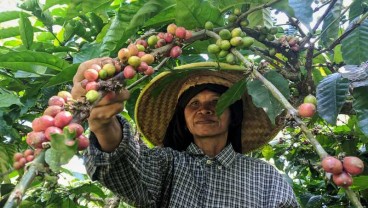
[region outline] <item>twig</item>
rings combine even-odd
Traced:
[[[338,0],[332,0],[328,7],[323,14],[317,21],[312,30],[304,37],[300,43],[300,47],[303,47],[306,43],[310,41],[311,37],[312,38],[319,26],[322,22],[333,7],[337,1]]]

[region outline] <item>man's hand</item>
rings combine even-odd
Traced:
[[[124,101],[128,99],[130,95],[126,89],[122,89],[117,93],[113,92],[109,92],[91,111],[88,120],[90,130],[96,135],[103,151],[113,151],[117,147],[121,140],[122,135],[122,131],[118,122],[115,116],[124,109]],[[85,70],[89,69],[94,63],[102,67],[105,64],[110,63],[114,64],[118,64],[116,60],[108,57],[104,58],[98,58],[87,61],[81,64],[80,65],[73,79],[73,87],[71,92],[74,99],[77,99],[85,95],[87,91],[83,88],[81,83],[84,78],[83,74]]]

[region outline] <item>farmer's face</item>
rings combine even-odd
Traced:
[[[228,129],[230,122],[230,113],[229,108],[225,110],[220,117],[216,116],[215,109],[218,100],[220,96],[219,94],[208,90],[204,90],[193,97],[188,103],[185,108],[184,113],[186,124],[188,129],[192,134],[195,139],[201,138],[218,137],[222,138],[227,139]]]

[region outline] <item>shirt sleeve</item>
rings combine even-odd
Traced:
[[[165,197],[169,197],[169,189],[172,176],[172,169],[173,157],[169,149],[165,148],[155,148],[151,149],[141,142],[136,141],[131,132],[129,122],[119,116],[118,118],[123,130],[123,137],[121,142],[116,150],[110,153],[101,151],[95,135],[91,134],[90,139],[90,145],[84,156],[85,163],[87,172],[93,180],[97,180],[116,194],[118,194],[124,201],[137,207],[159,207],[159,203],[164,200]]]

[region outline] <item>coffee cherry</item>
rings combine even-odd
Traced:
[[[127,48],[123,48],[119,50],[118,55],[119,60],[124,63],[125,62],[126,62],[131,55],[128,49]]]
[[[158,37],[155,35],[153,35],[149,37],[147,41],[148,45],[152,47],[155,46],[158,40]]]
[[[51,141],[52,137],[50,136],[53,134],[61,134],[64,132],[61,130],[62,129],[54,126],[50,126],[52,127],[49,127],[46,129],[44,134],[47,140],[50,141]]]
[[[57,113],[61,112],[63,109],[62,107],[55,105],[50,105],[52,106],[48,106],[44,112],[43,115],[48,115],[54,117],[55,117]]]
[[[97,80],[99,76],[98,75],[98,71],[94,69],[88,69],[84,71],[84,75],[85,79],[87,79],[89,81],[95,81]]]
[[[144,71],[144,74],[148,76],[152,75],[154,72],[154,70],[152,66],[148,66],[146,71]]]
[[[209,53],[215,54],[219,53],[221,49],[220,48],[218,45],[214,44],[210,44],[207,49]]]
[[[29,162],[33,161],[34,159],[34,155],[28,155],[26,156],[25,157],[26,161]]]
[[[140,39],[136,41],[136,44],[139,44],[144,46],[144,48],[147,48],[148,46],[148,44],[146,40]]]
[[[233,14],[239,16],[241,14],[241,10],[239,8],[235,8],[233,13],[235,13]]]
[[[346,188],[352,185],[353,181],[352,176],[345,172],[343,172],[339,174],[334,174],[333,177],[333,182],[338,186]]]
[[[345,171],[354,176],[354,175],[358,175],[362,173],[364,170],[364,164],[362,160],[357,157],[351,156],[346,156],[348,157],[344,157],[343,162],[343,166]]]
[[[192,31],[188,30],[187,31],[186,29],[185,40],[191,39],[190,38],[193,36]]]
[[[99,99],[101,95],[100,95],[98,91],[94,90],[91,90],[87,92],[85,96],[87,101],[91,103],[92,103]]]
[[[82,134],[81,136],[80,134],[79,138],[78,136],[76,140],[78,141],[78,150],[82,150],[86,149],[89,145],[90,143],[88,138]]]
[[[231,36],[234,37],[240,37],[243,31],[242,32],[241,28],[238,27],[231,30]]]
[[[227,29],[222,29],[221,31],[220,29],[219,36],[222,38],[220,39],[226,40],[230,40],[232,36],[231,37],[231,32]]]
[[[221,40],[220,43],[220,49],[228,51],[226,50],[229,50],[231,48],[231,44],[229,40]]]
[[[303,101],[305,102],[303,103],[310,103],[316,105],[317,105],[317,100],[315,96],[311,94],[310,94],[306,96]]]
[[[235,64],[236,62],[236,57],[231,53],[230,53],[226,55],[226,62],[230,64]]]
[[[175,58],[179,57],[181,55],[182,51],[181,47],[179,46],[175,46],[171,48],[170,53],[170,57]]]
[[[208,30],[213,30],[214,26],[212,22],[211,21],[207,21],[205,24],[205,29]]]
[[[35,154],[33,153],[35,152],[31,149],[26,149],[23,153],[24,157],[31,155]]]
[[[98,90],[100,85],[99,84],[98,82],[93,81],[88,83],[87,82],[86,89],[87,91],[94,90]]]
[[[134,44],[129,44],[128,47],[127,47],[131,56],[136,56],[137,55],[139,51],[138,47]]]
[[[233,37],[232,39],[231,37],[230,44],[235,47],[243,45],[243,39],[240,37]]]
[[[54,96],[50,97],[48,101],[48,105],[51,106],[55,105],[58,106],[63,107],[65,103],[65,100],[61,97],[57,96]]]
[[[23,163],[19,162],[15,162],[13,163],[13,167],[15,170],[19,170],[24,167]]]
[[[130,79],[134,77],[136,74],[136,72],[133,66],[129,65],[125,67],[123,71],[123,74],[126,79]]]
[[[175,36],[179,38],[184,39],[186,38],[186,29],[183,27],[177,27],[176,31],[175,32]]]
[[[30,146],[36,148],[42,148],[42,143],[48,141],[46,137],[44,132],[37,132],[33,131],[28,133],[26,139],[26,143]]]
[[[149,66],[150,65],[154,62],[154,56],[150,54],[146,54],[144,55],[140,58],[142,62],[146,62]]]
[[[22,159],[23,155],[23,154],[19,152],[16,152],[13,156],[13,160],[15,161],[19,161],[21,157]]]
[[[310,103],[302,103],[298,108],[298,110],[299,116],[304,117],[311,117],[315,114],[316,110],[316,109],[315,105],[314,105]]]
[[[252,44],[253,46],[254,40],[254,38],[250,37],[244,37],[242,38],[243,42],[243,47],[245,48],[249,48]]]
[[[145,47],[144,46],[140,44],[136,44],[136,45],[138,49],[138,51],[137,56],[139,52],[141,52],[145,51]]]
[[[171,33],[165,33],[164,35],[164,39],[166,43],[171,43],[173,41],[174,37]]]
[[[72,96],[70,92],[66,91],[61,91],[59,92],[58,92],[57,96],[58,96],[64,99],[65,102],[67,102],[72,99]]]
[[[43,131],[50,126],[53,126],[54,124],[54,117],[47,115],[42,115],[41,117],[37,118],[32,121],[32,127],[33,131]]]
[[[107,77],[108,79],[108,72],[105,70],[103,69],[98,72],[99,76],[100,79],[105,80]],[[85,88],[87,87],[88,83],[87,84]],[[93,80],[92,82],[94,82]]]
[[[71,122],[73,118],[72,114],[68,111],[63,111],[59,113],[55,116],[55,120],[54,123],[56,127],[62,128],[67,125]],[[86,97],[88,93],[92,91],[94,90],[92,90],[90,91],[88,91],[86,95]]]
[[[334,174],[338,174],[342,172],[343,171],[343,167],[342,162],[334,157],[330,156],[328,156],[323,159],[321,165],[322,163],[322,168],[327,172]]]
[[[75,132],[76,134],[75,138],[76,137],[81,136],[84,131],[84,129],[80,124],[76,123],[70,123],[70,124],[64,127],[64,129],[68,129],[70,133],[71,132]]]
[[[249,21],[246,19],[245,19],[241,21],[240,24],[242,27],[247,27],[249,25]]]
[[[139,66],[141,62],[141,59],[137,56],[131,56],[128,60],[128,64],[134,67],[135,68]]]
[[[143,72],[147,70],[148,66],[149,65],[145,62],[141,62],[141,63],[137,68],[136,70],[139,72]]]
[[[102,70],[105,70],[107,72],[107,76],[110,77],[111,77],[115,74],[116,70],[115,66],[113,64],[109,63],[108,63],[104,65],[103,64]]]
[[[176,25],[172,23],[173,24],[169,24],[167,27],[167,32],[173,35],[175,35],[177,27]]]

